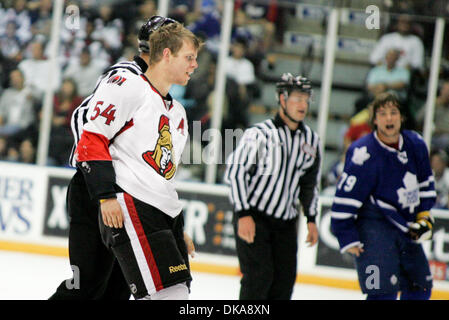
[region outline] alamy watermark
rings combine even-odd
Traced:
[[[370,15],[366,18],[365,23],[366,28],[370,30],[375,29],[380,29],[380,8],[375,5],[369,5],[364,12]]]
[[[202,125],[200,121],[193,121],[191,136],[188,137],[186,148],[182,154],[180,161],[183,165],[200,164],[224,164],[228,165],[235,164],[242,165],[248,168],[254,165],[259,174],[263,175],[272,174],[279,170],[280,162],[279,156],[280,148],[285,148],[285,142],[279,141],[279,130],[275,128],[250,128],[245,131],[241,129],[225,129],[222,131],[212,128],[202,130]],[[313,150],[306,148],[306,152],[313,154]]]
[[[73,276],[71,279],[67,279],[65,282],[66,287],[68,290],[79,289],[80,289],[80,272],[79,267],[75,265],[71,265],[71,267],[73,272]]]
[[[64,23],[66,28],[72,31],[80,29],[80,10],[78,6],[74,4],[70,4],[65,8]],[[380,10],[378,6],[374,5],[370,5],[365,8],[365,13],[370,15],[365,19],[365,24],[366,28],[370,30],[375,29],[380,29]]]
[[[365,273],[370,275],[365,279],[365,285],[367,289],[371,290],[376,289],[376,290],[380,289],[380,270],[378,266],[374,265],[370,265],[366,267]]]
[[[81,29],[80,28],[80,10],[78,6],[73,4],[67,6],[65,11],[64,22],[66,28],[72,31]]]

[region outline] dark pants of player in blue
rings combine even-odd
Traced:
[[[401,231],[379,213],[369,209],[361,213],[356,223],[359,234],[360,240],[364,245],[364,252],[355,260],[360,286],[363,293],[368,294],[368,299],[396,299],[397,293],[401,290],[401,299],[430,299],[432,284],[432,278],[428,262],[421,245],[412,242],[408,236]]]

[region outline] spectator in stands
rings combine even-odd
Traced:
[[[13,162],[15,162],[19,161],[19,150],[18,152],[19,146],[14,140],[10,141],[9,139],[1,138],[0,139],[0,140],[4,140],[6,144],[6,153],[2,153],[2,157],[1,160]]]
[[[23,163],[34,164],[36,161],[36,148],[34,140],[32,138],[28,137],[21,142],[19,148],[19,156],[18,161]]]
[[[31,38],[31,20],[27,6],[27,0],[15,0],[12,7],[4,11],[3,15],[0,18],[0,34],[5,34],[7,27],[7,23],[13,21],[16,25],[17,30],[16,35],[19,39],[22,44],[28,42]]]
[[[245,39],[239,38],[232,43],[231,48],[231,55],[226,59],[225,64],[226,75],[233,79],[240,85],[242,85],[241,89],[242,95],[246,95],[246,85],[254,83],[255,79],[254,68],[253,64],[245,57],[247,48],[247,43]]]
[[[77,27],[75,24],[68,24],[68,17],[64,22],[65,27],[60,30],[60,35],[61,39],[59,47],[59,51],[58,58],[63,71],[69,64],[73,60],[79,59],[81,52],[86,46],[84,42],[86,35],[87,22],[91,14],[80,11],[79,24]],[[103,57],[97,57],[100,59]],[[106,65],[109,62],[105,62]]]
[[[70,130],[70,124],[72,112],[82,103],[83,97],[78,95],[77,86],[76,82],[70,78],[66,78],[62,83],[60,91],[55,94],[54,99],[53,126],[59,126],[64,127]],[[72,139],[71,135],[69,139]]]
[[[234,16],[232,29],[231,34],[231,41],[233,42],[240,39],[244,39],[246,43],[247,48],[245,54],[247,59],[251,61],[254,66],[255,72],[258,75],[260,64],[265,58],[268,47],[265,40],[265,31],[262,25],[255,25],[248,17],[244,11],[240,9],[234,10]]]
[[[234,40],[238,38],[242,38],[246,40],[248,44],[249,49],[256,46],[255,44],[256,40],[248,24],[248,19],[244,11],[239,9],[234,11],[233,25],[232,27],[231,40]]]
[[[52,9],[53,5],[51,0],[40,0],[39,5],[35,9],[30,12],[31,20],[34,31],[31,31],[39,34],[44,35],[46,40],[49,40],[50,36],[52,20]]]
[[[119,56],[122,47],[123,27],[124,29],[123,21],[119,18],[114,17],[113,7],[111,5],[101,4],[99,11],[100,17],[95,20],[95,29],[92,35],[93,38],[101,43],[110,56],[111,55],[114,62]]]
[[[377,95],[384,92],[389,91],[395,92],[403,104],[407,104],[407,94],[410,81],[410,71],[406,68],[398,66],[397,64],[400,54],[398,50],[394,49],[390,49],[386,52],[385,59],[385,63],[373,67],[368,73],[366,81],[366,89],[362,97],[355,102],[355,110],[358,112],[366,108],[367,105],[372,102]],[[409,108],[404,108],[404,114],[407,118],[407,123],[405,124],[407,127],[414,126],[414,118],[410,115],[412,114]]]
[[[437,193],[437,197],[436,201],[435,208],[445,209],[449,209],[449,169],[448,167],[449,161],[447,153],[443,150],[436,149],[431,151],[430,158],[432,170],[434,174],[435,180],[435,188]]]
[[[417,36],[411,33],[411,20],[410,16],[404,14],[404,15],[399,16],[396,27],[397,31],[385,34],[379,40],[371,54],[370,61],[373,64],[381,64],[388,50],[394,48],[400,51],[400,57],[397,63],[398,67],[405,67],[411,69],[423,70],[424,66],[424,47],[421,39]]]
[[[103,46],[102,41],[96,38],[99,33],[95,34],[95,25],[93,20],[87,19],[85,26],[85,35],[78,46],[80,48],[79,55],[80,55],[83,48],[88,48],[92,57],[94,57],[99,61],[104,61],[104,67],[108,66],[112,61],[110,54],[106,50]]]
[[[220,13],[217,8],[216,4],[214,0],[202,0],[201,3],[200,11],[196,20],[187,27],[195,34],[202,32],[205,34],[207,39],[206,44],[206,48],[211,51],[214,55],[218,54],[218,51],[220,43],[221,21],[221,17]]]
[[[18,57],[20,60],[20,53],[22,44],[17,34],[17,26],[16,21],[12,20],[7,23],[5,33],[0,36],[0,46],[1,54],[6,58],[10,60],[16,60]]]
[[[88,48],[84,48],[81,53],[79,59],[73,59],[67,68],[64,73],[64,78],[70,78],[74,79],[78,89],[79,94],[83,97],[85,97],[89,95],[95,87],[96,82],[103,71],[103,63],[98,63],[96,59],[91,59],[91,54]]]
[[[0,136],[9,137],[28,127],[35,119],[32,100],[30,92],[24,85],[24,78],[22,72],[16,69],[10,73],[10,81],[11,87],[5,90],[0,98]]]
[[[1,32],[0,41],[0,60],[1,64],[0,71],[0,86],[7,84],[9,75],[12,70],[16,69],[19,62],[21,61],[22,57],[21,48],[22,50],[22,43],[20,39],[17,34],[17,24],[15,20],[11,20],[6,23],[6,28],[5,33]]]
[[[141,20],[137,22],[142,24],[136,25],[138,29],[143,23],[141,22],[144,22],[150,17],[157,14],[157,5],[155,1],[153,0],[144,0],[141,5],[140,4],[138,8],[139,16],[139,20]]]
[[[138,46],[135,42],[135,38],[136,31],[138,31],[143,24],[148,20],[148,17],[153,17],[151,16],[157,15],[157,5],[155,1],[153,0],[144,0],[139,6],[138,4],[137,10],[138,16],[134,19],[132,27],[133,29],[129,31],[128,38],[133,38],[133,41],[128,40],[129,45],[136,47]]]
[[[245,56],[247,48],[246,40],[240,38],[235,40],[231,47],[231,56],[227,57],[224,64],[227,77],[232,80],[235,81],[238,86],[238,96],[240,103],[236,105],[236,104],[230,102],[229,116],[231,117],[231,123],[235,123],[237,127],[241,127],[246,128],[248,124],[248,107],[252,97],[252,90],[255,85],[256,79],[254,65]]]
[[[369,71],[366,82],[368,92],[370,93],[373,99],[378,94],[391,90],[395,91],[399,98],[404,101],[407,95],[407,89],[410,82],[410,71],[407,69],[396,64],[400,57],[400,51],[393,49],[389,49],[385,56],[385,63],[376,66]]]
[[[4,137],[0,136],[0,160],[14,162],[35,163],[35,139],[28,135],[24,129],[16,135],[12,137]],[[33,136],[36,137],[37,135]]]
[[[57,90],[60,83],[60,68],[56,68],[55,70],[51,71],[50,62],[44,57],[43,50],[43,44],[38,41],[33,41],[31,45],[32,58],[23,60],[18,66],[24,76],[25,82],[25,86],[31,90],[33,96],[36,100],[41,101],[44,93],[49,84],[53,90]],[[53,83],[49,83],[49,72],[52,72],[53,79]]]
[[[188,20],[189,10],[188,6],[183,4],[179,4],[179,5],[173,7],[169,12],[169,17],[176,20],[185,25],[187,23],[185,22],[190,22],[190,20]]]
[[[52,121],[50,144],[52,146],[49,150],[49,156],[50,160],[49,163],[60,166],[66,165],[70,154],[73,141],[70,124],[71,116],[75,108],[82,102],[82,98],[77,94],[77,86],[74,80],[67,78],[62,83],[60,91],[54,96],[54,111]]]
[[[236,10],[244,13],[246,17],[246,24],[249,25],[252,30],[253,36],[261,38],[259,50],[265,52],[271,48],[273,44],[274,36],[276,30],[275,23],[278,18],[278,5],[276,0],[265,1],[265,3],[256,3],[247,1],[237,0],[235,6]]]

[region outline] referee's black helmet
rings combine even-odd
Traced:
[[[155,15],[148,19],[148,21],[143,24],[140,29],[138,35],[139,51],[142,52],[148,53],[150,49],[149,41],[150,35],[161,27],[165,25],[173,23],[177,23],[177,21],[173,19]]]

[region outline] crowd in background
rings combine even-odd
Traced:
[[[61,32],[58,59],[59,68],[53,75],[54,96],[48,165],[66,166],[72,146],[70,123],[71,113],[93,89],[96,81],[106,67],[121,60],[131,60],[137,53],[137,30],[151,16],[157,14],[157,0],[122,1],[74,0],[64,2],[64,7],[74,3],[79,9],[80,16],[79,25],[72,27],[64,20]],[[48,83],[49,62],[48,58],[53,4],[52,0],[5,0],[0,3],[0,160],[35,163],[37,143],[44,94]],[[449,16],[449,8],[444,1],[385,1],[385,10],[399,14],[384,31],[369,59],[372,66],[360,95],[354,106],[354,113],[348,124],[348,129],[342,138],[344,145],[341,159],[324,178],[324,184],[333,184],[344,159],[344,150],[351,142],[369,132],[369,104],[377,93],[394,89],[404,102],[407,117],[406,128],[421,130],[424,117],[424,107],[409,108],[425,94],[429,70],[427,62],[432,49],[434,24],[420,24],[413,15]],[[223,128],[246,128],[250,123],[250,103],[261,96],[261,81],[272,81],[261,71],[263,66],[272,64],[270,53],[274,48],[282,46],[288,15],[295,16],[297,0],[267,0],[261,1],[235,0],[230,53],[225,62],[226,78]],[[201,121],[202,129],[207,129],[210,121],[222,19],[222,1],[208,0],[170,0],[169,15],[185,25],[207,43],[198,58],[199,67],[186,87],[174,86],[171,91],[172,96],[181,101],[186,108],[189,121]],[[443,64],[440,77],[441,81],[435,107],[435,129],[432,141],[433,153],[440,155],[449,152],[449,77]],[[445,187],[449,189],[449,173],[439,174],[447,182]],[[444,59],[448,57],[448,41],[444,41]],[[441,158],[447,170],[447,156]],[[352,1],[348,0],[341,3],[350,7]]]
[[[61,32],[58,59],[59,69],[54,72],[51,86],[55,93],[54,98],[50,148],[48,165],[67,166],[67,156],[71,148],[70,117],[73,110],[93,89],[96,81],[106,67],[121,60],[131,60],[137,52],[136,34],[141,25],[151,16],[157,14],[157,0],[131,1],[109,1],[79,0],[65,1],[64,7],[74,4],[79,10],[80,18],[75,25],[71,17],[65,16]],[[48,83],[50,66],[48,58],[53,5],[51,0],[11,0],[0,3],[0,160],[35,162],[35,153],[44,94]],[[232,34],[232,52],[225,64],[228,76],[226,88],[226,106],[234,106],[226,109],[228,127],[246,127],[248,123],[247,108],[255,88],[257,66],[274,39],[278,12],[276,5],[251,6],[236,0],[235,18]],[[215,78],[214,77],[218,51],[222,8],[219,2],[212,0],[175,0],[170,3],[170,16],[183,23],[206,41],[206,46],[199,56],[200,69],[192,78],[191,84],[187,88],[174,87],[171,94],[185,104],[191,120],[201,120],[207,126],[209,119]],[[251,30],[245,27],[249,21],[257,26]],[[24,150],[31,155],[25,155]]]

